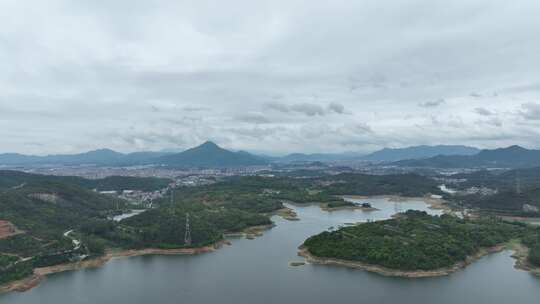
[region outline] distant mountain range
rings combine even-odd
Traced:
[[[0,165],[40,165],[51,164],[74,165],[86,164],[105,165],[124,165],[145,163],[152,159],[155,159],[168,153],[156,152],[139,152],[124,154],[108,149],[100,149],[98,150],[90,151],[85,153],[75,154],[37,156],[17,154],[15,153],[0,154]]]
[[[223,167],[235,167],[259,165],[274,163],[316,162],[351,161],[381,162],[390,163],[398,166],[417,167],[450,168],[485,167],[522,168],[540,166],[540,150],[530,150],[517,146],[492,150],[479,150],[474,147],[441,145],[435,146],[417,146],[405,148],[393,149],[386,148],[367,155],[362,155],[358,153],[324,154],[305,154],[299,153],[291,154],[281,157],[268,157],[255,155],[247,152],[241,151],[236,152],[224,149],[209,141],[201,145],[178,153],[164,152],[139,152],[124,154],[108,149],[102,149],[79,154],[61,155],[35,156],[11,153],[5,154],[0,154],[0,165],[14,166],[43,165],[81,165],[120,166],[152,164],[164,165],[174,167],[202,167],[206,168]]]
[[[432,157],[439,155],[472,155],[477,154],[480,150],[473,147],[458,145],[442,145],[432,146],[422,145],[403,148],[386,148],[379,150],[367,155],[351,152],[347,153],[331,154],[320,153],[316,154],[309,154],[297,153],[291,154],[278,158],[271,159],[272,161],[284,163],[295,162],[313,162],[318,161],[325,162],[350,160],[376,162],[392,162],[411,159],[422,159]]]
[[[530,168],[540,166],[540,150],[531,150],[515,145],[509,147],[490,150],[482,150],[478,153],[473,155],[440,155],[424,159],[403,160],[394,163],[395,165],[409,167],[421,167],[444,168]]]
[[[399,148],[395,149],[387,148],[377,151],[363,157],[361,159],[368,161],[393,162],[402,160],[413,159],[422,159],[442,155],[448,156],[451,155],[472,155],[477,154],[480,150],[477,148],[459,145],[440,145],[432,146],[423,145],[419,146],[416,146],[404,148]]]
[[[101,149],[79,154],[38,156],[32,156],[12,153],[4,154],[0,154],[0,165],[16,166],[21,165],[91,165],[112,166],[131,165],[154,164],[160,164],[175,167],[231,167],[261,165],[269,163],[262,158],[243,151],[238,152],[234,152],[221,148],[211,141],[206,143],[179,153],[153,152],[138,152],[126,154],[121,153],[108,149]]]

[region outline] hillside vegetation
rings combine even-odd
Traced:
[[[230,177],[214,184],[194,187],[181,187],[174,190],[174,200],[170,200],[173,194],[153,202],[158,207],[118,222],[112,221],[109,217],[129,208],[127,202],[89,190],[94,188],[119,190],[125,187],[143,189],[147,186],[153,189],[168,184],[168,180],[164,180],[114,177],[101,180],[89,180],[76,177],[63,177],[39,175],[10,171],[0,171],[0,220],[11,222],[21,233],[0,239],[0,273],[3,282],[27,276],[33,268],[75,261],[81,258],[103,255],[108,249],[179,248],[204,246],[222,240],[225,233],[239,232],[251,227],[271,225],[270,214],[284,207],[283,202],[292,202],[300,204],[323,203],[333,207],[344,206],[351,204],[337,196],[341,194],[357,194],[361,195],[390,194],[413,196],[420,196],[438,191],[435,183],[426,178],[416,175],[405,175],[375,176],[347,174],[307,178],[277,177]],[[188,213],[191,233],[191,244],[185,244],[185,230]],[[79,245],[74,244],[74,239],[80,241]]]
[[[53,182],[78,186],[86,189],[102,191],[115,190],[115,191],[130,190],[153,191],[167,187],[171,180],[166,178],[144,177],[111,176],[100,179],[88,179],[80,177],[70,176],[57,176],[33,174],[18,171],[4,170],[0,170],[0,191],[3,189],[15,188],[22,185],[32,183],[36,184]]]
[[[463,262],[469,256],[476,254],[479,250],[497,245],[522,236],[527,229],[520,225],[509,224],[493,218],[486,218],[474,221],[460,219],[449,215],[437,216],[431,216],[424,212],[416,211],[408,211],[397,218],[383,221],[372,222],[350,227],[344,227],[334,231],[327,231],[306,240],[304,245],[312,255],[324,258],[333,258],[366,263],[393,269],[409,271],[422,270],[432,270],[441,268],[450,267],[459,262]]]

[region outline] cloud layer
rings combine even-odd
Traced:
[[[513,3],[503,0],[458,0],[454,1],[400,0],[384,3],[374,0],[325,2],[301,0],[283,1],[126,1],[70,1],[66,0],[34,1],[3,0],[0,4],[0,112],[1,152],[13,151],[38,154],[72,152],[108,147],[122,151],[153,150],[189,147],[210,139],[230,148],[272,153],[299,151],[313,152],[368,151],[385,146],[397,147],[418,144],[466,144],[484,147],[519,144],[540,149],[540,41],[538,37],[540,1],[528,0]]]

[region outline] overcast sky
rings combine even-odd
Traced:
[[[540,0],[468,0],[316,1],[310,0],[230,1],[40,0],[0,0],[0,152],[17,152],[37,154],[77,152],[105,147],[125,152],[145,150],[183,149],[210,139],[228,148],[270,153],[368,151],[383,147],[399,147],[420,144],[464,144],[487,148],[517,144],[540,149]]]

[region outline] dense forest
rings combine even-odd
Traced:
[[[287,176],[273,177],[233,177],[216,184],[197,188],[194,194],[203,193],[202,197],[209,200],[218,199],[217,195],[232,195],[237,199],[243,195],[251,196],[263,193],[264,197],[301,204],[308,203],[332,203],[336,205],[350,205],[339,196],[344,195],[400,195],[408,197],[423,196],[430,194],[442,194],[438,187],[438,183],[426,177],[414,174],[396,175],[339,174],[305,178],[295,178]],[[188,196],[193,194],[183,194]]]
[[[0,171],[0,220],[8,222],[18,229],[14,235],[5,237],[0,236],[0,283],[21,278],[31,274],[33,268],[58,264],[76,260],[82,256],[103,255],[105,242],[95,234],[104,226],[115,227],[115,223],[108,218],[129,206],[127,202],[113,197],[101,195],[89,189],[99,188],[100,183],[106,184],[116,190],[125,188],[152,189],[168,185],[169,181],[165,179],[113,177],[99,180],[89,180],[77,177],[63,177],[39,175],[13,171]],[[82,246],[75,247],[71,238],[64,236],[67,231],[74,229],[76,237],[82,240]]]
[[[5,282],[28,276],[33,268],[57,264],[76,260],[82,256],[93,256],[102,255],[107,248],[120,248],[127,249],[151,247],[168,248],[196,247],[210,244],[222,239],[225,232],[237,232],[249,227],[272,224],[267,213],[284,207],[279,200],[264,195],[261,189],[254,188],[248,185],[235,187],[228,183],[200,187],[180,188],[174,192],[174,202],[168,196],[156,202],[157,208],[119,222],[113,221],[109,218],[120,210],[131,208],[127,202],[113,197],[101,195],[94,191],[88,190],[95,181],[87,180],[82,183],[74,183],[71,178],[61,178],[8,171],[2,171],[0,184],[4,188],[0,190],[0,219],[13,225],[20,232],[0,239],[0,281]],[[191,234],[192,244],[185,244],[184,239],[186,219],[188,212],[190,217]],[[147,179],[134,182],[130,179],[119,181],[114,179],[115,185],[145,183]],[[80,240],[82,245],[75,248],[72,238]],[[69,237],[65,235],[68,231],[73,231]],[[8,177],[13,172],[13,178]]]
[[[522,238],[522,243],[529,248],[528,262],[534,266],[540,267],[540,227],[536,227],[532,228],[530,226],[526,233]]]
[[[93,219],[99,218],[104,219],[109,215],[115,212],[117,208],[127,208],[127,202],[107,196],[100,195],[93,191],[87,190],[78,186],[53,182],[45,182],[37,183],[31,182],[20,188],[0,192],[0,219],[9,221],[28,233],[43,239],[54,238],[68,229],[80,226]]]
[[[326,193],[332,195],[364,195],[368,196],[381,195],[399,195],[409,197],[423,196],[427,194],[442,194],[438,187],[438,183],[430,178],[416,174],[402,174],[380,175],[352,174],[338,174],[340,175],[324,177],[319,180],[326,186],[323,188]]]
[[[21,262],[18,257],[8,255],[0,254],[0,284],[6,283],[11,281],[20,279],[28,276],[32,274],[33,267],[31,263],[27,262]]]
[[[497,245],[521,236],[527,228],[520,225],[509,224],[494,218],[486,218],[478,220],[464,220],[449,215],[431,216],[424,212],[410,210],[397,218],[383,221],[372,222],[349,227],[344,227],[334,231],[327,231],[306,240],[304,245],[313,256],[355,261],[382,266],[393,269],[410,271],[419,270],[430,270],[452,266],[458,262],[464,261],[466,257],[477,253],[480,249]]]
[[[153,191],[167,187],[171,180],[165,178],[143,177],[112,176],[99,179],[88,179],[80,177],[70,176],[57,176],[34,174],[17,171],[5,170],[0,170],[0,190],[12,188],[20,186],[24,184],[32,183],[36,184],[56,182],[56,183],[73,185],[92,190],[103,191],[116,190],[114,191],[130,190]]]

